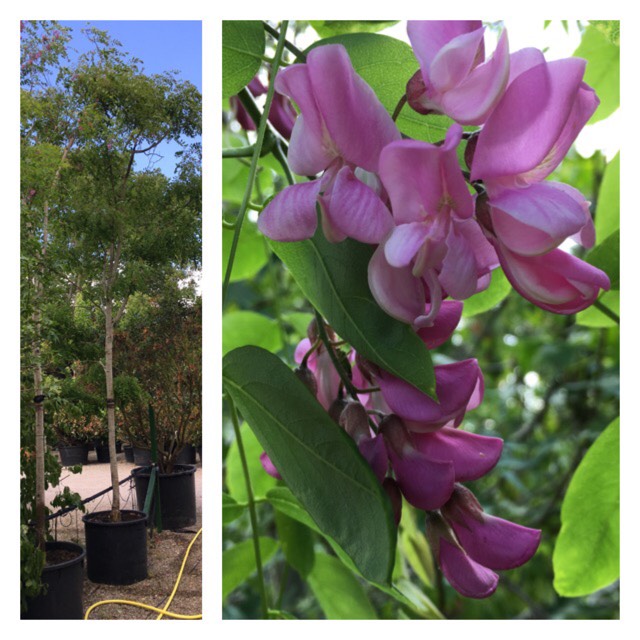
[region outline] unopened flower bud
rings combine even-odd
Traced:
[[[302,383],[307,387],[314,397],[317,395],[317,389],[318,391],[317,382],[315,376],[311,370],[305,366],[303,367],[299,367],[294,370],[295,374]]]
[[[331,418],[338,424],[340,423],[340,417],[342,412],[347,404],[347,402],[341,398],[337,398],[333,402],[329,408],[328,413]]]
[[[393,478],[386,477],[382,484],[383,488],[386,492],[391,502],[396,526],[398,526],[401,520],[402,504],[402,495],[397,483]]]
[[[358,445],[364,439],[370,438],[370,431],[367,411],[362,404],[355,402],[348,402],[341,413],[339,420],[339,424],[351,437]]]
[[[442,112],[431,107],[426,107],[424,104],[426,91],[426,87],[421,70],[418,70],[410,79],[406,86],[406,92],[407,102],[413,110],[423,115],[436,114],[441,114]]]

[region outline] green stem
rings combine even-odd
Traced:
[[[305,62],[306,58],[305,54],[297,48],[294,44],[289,41],[285,39],[285,47],[292,53],[293,53],[300,62]],[[282,25],[280,33],[274,28],[266,22],[263,22],[263,27],[271,36],[277,40],[279,40],[283,31],[286,32],[286,25],[283,29]]]
[[[284,36],[289,21],[282,21],[281,32],[276,49],[275,58],[263,113],[260,119],[255,147],[252,159],[246,188],[238,215],[223,285],[223,305],[226,298],[232,270],[242,226],[252,191],[262,147],[264,143],[269,113],[274,94],[274,84],[284,46]],[[241,93],[249,94],[246,86]]]
[[[282,603],[287,582],[289,576],[290,568],[288,563],[285,563],[285,565],[281,579],[281,583],[278,597],[276,607],[279,611],[282,607]]]
[[[280,164],[284,171],[289,185],[295,184],[295,180],[292,173],[280,142],[277,142],[271,150],[273,155]]]
[[[267,620],[269,608],[262,564],[259,540],[257,516],[255,503],[247,461],[241,434],[240,427],[236,410],[230,394],[227,394],[227,400],[229,407],[237,444],[247,491],[247,499],[251,524],[258,580],[260,590],[263,618]]]
[[[620,317],[614,312],[603,304],[600,300],[596,300],[593,304],[596,308],[609,318],[619,325],[620,323]]]

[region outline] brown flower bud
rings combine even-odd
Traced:
[[[331,405],[328,411],[329,416],[338,424],[339,424],[341,414],[348,402],[340,398],[336,398]]]
[[[351,437],[357,444],[363,439],[370,437],[370,433],[368,415],[365,408],[360,403],[354,402],[348,402],[340,414],[339,424]]]
[[[317,382],[315,376],[312,371],[306,367],[299,367],[294,370],[295,374],[302,383],[307,387],[314,397],[316,396],[318,387],[317,386]]]
[[[402,504],[402,495],[398,486],[395,480],[387,476],[382,483],[383,488],[386,492],[391,502],[396,526],[398,526],[401,520]]]

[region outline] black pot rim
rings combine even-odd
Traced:
[[[159,473],[159,477],[173,477],[183,475],[193,475],[196,470],[196,465],[188,464],[175,464],[172,473]],[[141,467],[136,467],[130,471],[132,476],[150,477],[152,468],[152,466],[149,465]]]
[[[95,519],[96,517],[111,513],[111,510],[96,511],[86,515],[82,519],[86,526],[87,525],[97,527],[107,527],[111,528],[116,527],[124,527],[136,525],[143,521],[147,521],[147,515],[143,511],[122,509],[121,513],[137,514],[139,517],[136,519],[132,519],[124,521],[114,522],[108,521],[106,522]]]
[[[76,564],[84,560],[86,553],[85,548],[78,544],[68,541],[48,541],[44,544],[46,549],[64,549],[78,552],[77,557],[65,561],[54,565],[45,566],[42,571],[43,574],[49,572],[56,571]]]

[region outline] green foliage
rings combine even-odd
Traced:
[[[222,555],[222,568],[223,580],[222,591],[223,601],[235,589],[251,576],[256,570],[254,545],[252,540],[246,540],[224,551]],[[262,562],[267,563],[273,556],[278,548],[279,544],[275,539],[266,537],[260,537],[259,542]]]
[[[313,568],[308,577],[309,584],[327,618],[340,620],[377,619],[376,613],[366,595],[365,591],[353,574],[337,558],[324,554],[317,554]]]
[[[504,273],[500,267],[491,272],[491,281],[489,286],[486,290],[476,294],[464,301],[463,313],[463,317],[470,317],[488,311],[504,300],[511,291],[511,286]]]
[[[360,21],[336,20],[324,20],[322,21],[310,21],[310,24],[321,38],[325,38],[342,34],[368,32],[377,32],[394,25],[399,21],[384,21],[380,20]]]
[[[600,105],[589,122],[593,123],[602,120],[610,115],[619,107],[620,97],[620,49],[618,45],[613,43],[602,33],[600,29],[590,25],[584,32],[580,46],[574,53],[574,56],[586,59],[588,63],[585,72],[584,81],[594,89],[600,100]]]
[[[21,525],[20,530],[20,590],[21,612],[27,611],[27,598],[31,598],[35,597],[41,593],[45,587],[41,581],[41,574],[44,567],[45,559],[45,552],[37,547],[29,532],[29,528],[25,525]]]
[[[236,500],[227,493],[223,493],[222,500],[222,514],[223,524],[227,524],[234,521],[236,519],[241,516],[244,511],[244,505],[239,504]]]
[[[226,355],[223,362],[223,381],[226,389],[255,433],[261,444],[289,487],[321,529],[336,540],[349,555],[365,577],[375,582],[388,583],[393,565],[396,536],[389,500],[351,438],[336,425],[299,379],[275,356],[255,347],[243,347]],[[363,540],[362,531],[376,531],[375,539]]]
[[[374,362],[390,373],[406,380],[433,397],[435,393],[435,381],[430,354],[421,340],[409,326],[387,315],[374,300],[368,285],[367,270],[373,251],[371,247],[348,239],[339,243],[329,243],[320,228],[312,238],[301,242],[285,243],[270,241],[271,247],[293,275],[301,289],[308,299],[322,314],[341,337],[348,341],[361,356]]]
[[[554,586],[560,595],[571,597],[587,595],[610,584],[620,576],[620,487],[619,468],[620,448],[619,419],[615,419],[602,433],[586,454],[571,480],[562,507],[562,527],[553,554],[554,574]]]
[[[619,290],[620,286],[620,231],[618,229],[601,242],[589,252],[586,258],[587,262],[603,270],[610,278],[612,290]]]
[[[263,447],[247,424],[242,424],[240,430],[249,471],[254,498],[259,499],[265,497],[270,489],[276,486],[277,481],[265,472],[260,462],[260,457]],[[230,496],[239,503],[246,503],[248,498],[245,480],[237,441],[233,441],[226,458],[226,483]]]
[[[589,23],[601,32],[614,44],[619,46],[620,36],[620,20],[590,20]]]
[[[277,321],[260,314],[249,311],[234,311],[225,314],[223,318],[222,335],[222,347],[223,355],[238,347],[248,345],[258,346],[272,352],[278,352],[282,347],[282,339]]]
[[[268,259],[268,254],[263,236],[259,233],[255,224],[245,220],[242,229],[231,275],[231,282],[254,278],[266,264]],[[234,233],[232,229],[222,229],[222,264],[224,268],[228,262]]]
[[[576,315],[576,322],[583,326],[598,328],[603,327],[617,327],[618,323],[595,306],[592,306]],[[620,292],[617,290],[613,290],[600,295],[599,302],[619,317],[620,315]]]
[[[265,33],[261,21],[234,21],[224,20],[222,24],[222,94],[224,99],[236,94],[254,78],[260,68],[265,47]]]
[[[620,227],[620,155],[619,153],[607,164],[598,195],[595,221],[596,237],[598,244],[607,238]]]
[[[276,511],[274,517],[278,534],[282,549],[288,564],[294,568],[303,578],[307,577],[313,568],[315,562],[314,537],[311,530],[296,520],[287,516],[283,512]]]

